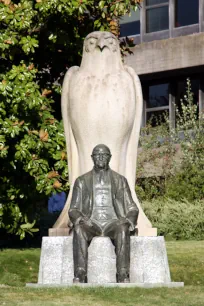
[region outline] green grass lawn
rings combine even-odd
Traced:
[[[176,305],[183,306],[200,305],[204,306],[204,241],[175,241],[173,242],[167,242],[167,249],[171,273],[172,281],[185,281],[185,287],[172,289],[164,288],[156,289],[125,288],[121,289],[117,288],[91,288],[83,289],[74,287],[72,288],[63,288],[57,289],[53,288],[45,289],[37,289],[25,288],[25,282],[37,282],[38,269],[40,253],[40,249],[26,249],[22,250],[10,249],[0,251],[0,305],[25,305],[32,306],[36,305],[43,306],[61,305],[78,306],[113,306],[117,305],[132,306],[172,306]]]

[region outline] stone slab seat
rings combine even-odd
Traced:
[[[168,262],[164,237],[139,237],[133,236],[131,238],[130,265],[130,283],[141,284],[157,284],[161,287],[161,284],[173,284],[171,281]],[[71,285],[73,282],[74,273],[73,264],[73,240],[72,236],[67,237],[43,237],[42,243],[38,283],[37,285]],[[116,257],[113,245],[108,237],[94,237],[90,245],[88,252],[88,283],[95,285],[112,284],[116,283]]]

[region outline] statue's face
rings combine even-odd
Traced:
[[[95,50],[98,51],[103,52],[104,50],[108,50],[111,52],[115,53],[119,48],[119,44],[117,39],[112,33],[108,32],[103,32],[97,31],[89,34],[85,39],[84,45],[86,53],[87,52],[94,52]]]
[[[101,169],[107,169],[111,158],[110,150],[107,147],[103,146],[98,146],[93,150],[92,157],[94,164],[95,168],[100,170]]]

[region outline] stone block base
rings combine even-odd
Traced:
[[[164,237],[140,237],[132,236],[131,239],[130,262],[130,283],[141,284],[170,284],[171,282],[168,262],[165,244]],[[67,237],[43,237],[41,253],[38,283],[40,285],[61,285],[72,284],[74,275],[73,262],[73,255],[72,236]],[[88,251],[88,283],[93,284],[112,284],[116,283],[116,257],[113,245],[108,237],[95,237],[92,241]]]
[[[76,286],[76,287],[87,288],[103,287],[108,288],[117,288],[115,287],[124,288],[133,288],[137,287],[146,289],[151,288],[162,288],[160,287],[175,288],[184,287],[184,283],[182,282],[171,282],[169,283],[111,283],[97,284],[93,283],[77,284],[42,284],[28,283],[27,282],[26,287],[33,288],[66,288]]]
[[[116,283],[116,257],[115,253],[114,248],[111,241],[108,237],[94,237],[89,247],[88,252],[88,269],[87,273],[88,283]]]

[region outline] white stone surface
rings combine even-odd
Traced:
[[[114,247],[109,237],[94,237],[89,248],[88,257],[88,283],[116,283],[116,257]]]
[[[163,287],[170,288],[177,288],[184,287],[184,282],[172,282],[168,283],[106,283],[102,284],[92,283],[70,284],[44,284],[32,283],[28,283],[27,282],[26,287],[35,288],[65,288],[74,286],[84,288],[107,287],[110,288],[120,287],[118,288],[133,288],[135,287],[147,289],[152,288],[159,288]]]
[[[130,67],[123,65],[121,58],[120,49],[118,41],[114,35],[108,32],[93,32],[86,37],[84,44],[82,62],[80,67],[71,67],[68,71],[64,79],[62,91],[62,113],[67,146],[70,189],[69,197],[63,211],[53,227],[60,228],[66,227],[68,222],[68,211],[72,195],[72,190],[75,179],[79,176],[91,170],[93,166],[93,164],[90,156],[94,147],[99,144],[105,144],[110,148],[112,155],[112,159],[109,166],[114,170],[127,178],[133,198],[139,209],[138,228],[146,228],[151,229],[152,225],[144,213],[137,198],[135,191],[135,183],[137,151],[142,114],[143,100],[140,80],[134,70]],[[154,230],[151,235],[155,234]]]
[[[160,237],[131,237],[130,265],[130,281],[133,283],[167,283],[171,282],[168,261],[165,244],[164,237],[158,236]]]
[[[131,236],[130,263],[130,283],[164,284],[171,283],[168,261],[166,251],[165,242],[163,237],[141,237]],[[43,237],[40,262],[38,284],[71,284],[73,281],[73,265],[72,236],[67,237]],[[95,237],[92,241],[88,253],[88,282],[94,284],[106,284],[116,282],[116,259],[114,247],[108,237]]]
[[[38,284],[58,284],[73,283],[73,273],[74,275],[73,266],[73,251],[72,236],[68,237],[43,237],[41,251],[40,263],[38,279]]]

